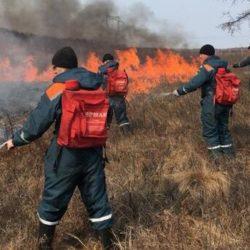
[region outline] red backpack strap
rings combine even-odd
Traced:
[[[107,70],[107,74],[108,76],[113,74],[118,71],[118,69],[113,67],[114,68],[108,68]]]
[[[66,90],[70,90],[75,91],[80,89],[80,85],[78,81],[76,80],[68,80],[70,81],[66,81],[65,84],[65,88]]]

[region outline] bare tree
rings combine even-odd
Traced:
[[[225,15],[227,15],[229,20],[228,21],[221,24],[220,26],[222,29],[227,31],[231,33],[232,35],[236,30],[240,29],[241,24],[246,21],[250,21],[250,8],[248,9],[243,11],[236,16],[232,16],[230,13],[230,12],[225,13]],[[244,2],[249,2],[250,4],[250,0],[229,0],[231,1],[233,5],[238,5]]]

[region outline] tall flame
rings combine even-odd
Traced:
[[[156,55],[153,57],[147,56],[144,63],[139,57],[137,49],[133,48],[116,51],[116,55],[121,67],[125,69],[130,79],[130,93],[147,93],[154,87],[162,83],[167,83],[186,82],[194,75],[197,70],[197,60],[193,60],[189,62],[176,52],[157,50]],[[15,66],[12,65],[9,58],[3,58],[0,61],[0,82],[17,82],[19,81],[31,83],[36,82],[49,82],[53,77],[52,71],[48,68],[44,71],[40,72],[36,66],[33,57],[29,56],[22,64]],[[88,56],[86,61],[83,64],[86,68],[97,73],[99,67],[102,63],[99,57],[92,51]]]
[[[18,65],[12,65],[9,58],[3,58],[0,62],[0,82],[8,83],[9,82],[24,82],[28,83],[41,82],[48,82],[53,78],[53,74],[52,70],[48,67],[45,71],[40,72],[38,68],[35,65],[34,60],[32,56],[28,56],[23,62]]]

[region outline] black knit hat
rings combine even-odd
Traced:
[[[114,58],[112,54],[107,53],[107,54],[104,55],[102,61],[103,62],[111,60],[114,60]]]
[[[78,67],[78,62],[76,54],[72,48],[70,47],[65,47],[63,48],[62,48],[56,52],[52,59],[52,65],[56,66],[57,67],[61,67],[65,68],[70,69]]]
[[[215,55],[215,49],[212,45],[208,44],[207,44],[203,46],[202,46],[199,53],[202,54],[204,54],[210,56]]]

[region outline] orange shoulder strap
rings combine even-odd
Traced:
[[[209,72],[213,70],[214,70],[214,68],[208,64],[205,64],[203,65],[205,69]]]
[[[65,84],[63,83],[54,83],[48,87],[46,91],[46,94],[51,101],[55,99],[58,96],[62,94],[62,93],[65,89]]]

